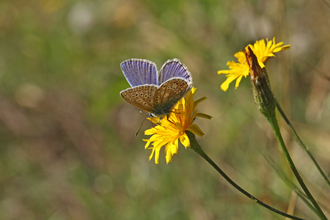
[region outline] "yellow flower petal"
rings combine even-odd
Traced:
[[[243,76],[244,75],[242,75],[238,77],[236,81],[235,88],[236,90],[237,88],[238,87],[241,80]]]
[[[233,55],[238,59],[238,60],[240,64],[245,64],[246,58],[245,59],[245,54],[241,51],[238,52]]]
[[[229,70],[222,70],[218,71],[218,74],[227,74],[227,79],[221,85],[221,89],[226,92],[229,87],[229,84],[235,80],[236,80],[235,89],[239,86],[241,79],[249,75],[249,68],[247,64],[245,54],[241,51],[234,54],[235,57],[237,58],[238,62],[232,61],[227,62],[227,67],[228,65]],[[290,45],[282,46],[284,42],[275,43],[275,36],[271,42],[266,39],[267,43],[263,40],[256,41],[255,45],[248,45],[246,48],[249,46],[257,57],[259,65],[263,68],[265,67],[265,62],[271,57],[275,57],[274,53],[276,53],[290,48]]]
[[[153,152],[155,152],[155,164],[158,164],[159,162],[159,149],[154,149]],[[149,160],[153,159],[149,157]]]
[[[234,80],[236,79],[234,78],[231,79],[233,80],[229,80],[227,79],[226,81],[222,83],[220,87],[223,91],[227,91],[229,87],[229,84]]]
[[[151,155],[149,157],[149,162],[151,160],[154,154],[155,150],[153,148]],[[157,162],[155,158],[155,163],[158,164],[158,160]]]
[[[165,154],[166,163],[172,162],[172,157],[175,153],[176,155],[178,151],[178,140],[175,140],[174,143],[168,143],[165,147],[165,152],[166,156]]]
[[[190,141],[187,135],[186,134],[185,132],[184,134],[180,136],[180,141],[184,146],[185,148],[190,147]]]
[[[190,147],[190,141],[185,131],[189,130],[199,136],[205,135],[197,125],[193,124],[195,117],[201,117],[210,119],[211,116],[202,113],[198,113],[196,109],[198,104],[206,99],[206,97],[201,98],[196,101],[192,100],[196,91],[196,88],[192,88],[188,93],[186,97],[181,99],[175,106],[172,112],[167,116],[159,120],[160,119],[147,118],[157,125],[153,128],[149,129],[145,131],[145,135],[151,135],[150,139],[142,139],[147,142],[145,146],[146,149],[152,149],[151,156],[150,154],[149,161],[155,156],[155,163],[158,164],[159,162],[159,152],[162,147],[165,146],[164,152],[165,154],[166,163],[170,163],[172,160],[172,156],[178,152],[178,140],[186,147]],[[149,145],[152,144],[152,147]]]

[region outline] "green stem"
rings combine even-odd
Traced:
[[[313,156],[310,152],[309,150],[302,141],[296,132],[289,120],[286,116],[276,99],[276,106],[282,116],[287,124],[290,128],[294,134],[298,141],[298,142],[300,145],[305,151],[313,162],[316,167],[323,178],[330,188],[330,182],[326,175],[325,174],[322,170]]]
[[[288,163],[289,163],[290,167],[294,174],[300,185],[303,189],[307,196],[310,200],[318,212],[319,213],[319,217],[323,220],[327,220],[327,218],[310,192],[306,186],[304,182],[296,168],[294,164],[288,151],[284,142],[281,134],[279,128],[275,114],[271,117],[266,117],[267,120],[270,124],[280,145]]]
[[[196,139],[194,134],[189,131],[185,131],[188,136],[190,141],[191,148],[197,153],[205,159],[211,166],[217,170],[219,174],[220,174],[234,187],[246,196],[258,204],[280,215],[293,219],[299,220],[303,220],[303,219],[287,214],[276,209],[264,203],[253,196],[239,186],[224,173],[208,156],[202,149]]]
[[[261,153],[273,168],[284,182],[287,186],[293,189],[296,193],[311,210],[317,215],[319,215],[319,214],[312,204],[311,205],[310,201],[303,191],[294,183],[289,178],[280,168],[276,166],[274,161],[269,157],[263,153],[261,151]]]

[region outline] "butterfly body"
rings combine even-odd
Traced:
[[[120,94],[127,102],[138,108],[151,114],[151,116],[157,116],[161,117],[169,114],[174,106],[192,87],[192,78],[187,68],[176,59],[170,60],[165,63],[158,74],[156,66],[153,62],[147,60],[137,59],[130,59],[121,63],[121,68],[127,80],[132,87],[122,91]]]

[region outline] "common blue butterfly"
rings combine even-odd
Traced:
[[[132,88],[129,88],[120,92],[121,96],[129,103],[138,108],[149,113],[150,116],[156,116],[161,117],[169,114],[174,106],[192,87],[192,76],[186,67],[177,59],[167,60],[158,73],[156,64],[148,60],[133,58],[122,62],[120,66],[125,77]]]

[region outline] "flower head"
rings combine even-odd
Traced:
[[[195,101],[194,102],[193,97],[196,91],[196,88],[192,88],[188,93],[187,97],[181,99],[175,106],[172,113],[166,117],[162,118],[157,117],[147,118],[152,122],[157,125],[156,126],[145,131],[145,135],[153,135],[148,139],[143,140],[147,142],[144,148],[152,149],[152,152],[149,158],[150,161],[155,153],[155,163],[158,164],[159,162],[159,153],[161,148],[165,145],[165,154],[166,162],[168,163],[172,161],[172,156],[177,153],[178,149],[179,140],[183,144],[185,148],[190,147],[190,142],[188,137],[185,131],[189,131],[201,137],[205,134],[202,131],[197,125],[193,123],[196,117],[201,117],[209,119],[212,117],[202,113],[198,113],[196,109],[198,104],[206,99],[206,97],[201,98]],[[148,146],[152,143],[152,147]]]
[[[228,89],[230,83],[236,79],[235,90],[238,86],[243,76],[246,77],[248,76],[250,71],[246,59],[244,52],[240,51],[234,55],[238,60],[239,63],[232,61],[227,62],[227,66],[228,66],[230,70],[222,70],[218,71],[218,74],[227,74],[227,78],[225,82],[221,84],[221,89],[225,91]],[[275,44],[275,38],[271,41],[267,41],[266,45],[264,40],[257,41],[254,45],[248,45],[245,49],[245,51],[248,51],[248,47],[250,47],[257,58],[259,64],[261,68],[265,68],[265,62],[271,57],[275,57],[274,53],[276,53],[290,48],[290,45],[280,46],[284,43],[282,42]]]

